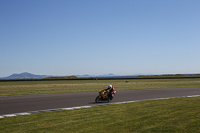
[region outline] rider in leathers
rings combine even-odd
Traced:
[[[108,100],[110,98],[111,101],[113,97],[112,96],[113,92],[114,94],[115,92],[114,86],[110,85],[109,85],[107,89],[105,89],[108,93],[107,98],[108,96]]]

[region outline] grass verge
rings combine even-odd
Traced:
[[[66,80],[46,81],[16,81],[14,82],[10,81],[4,82],[0,82],[0,96],[19,95],[27,95],[40,94],[61,93],[82,92],[99,91],[97,90],[103,89],[107,87],[107,85],[112,84],[115,88],[117,90],[121,90],[142,89],[151,89],[168,88],[172,88],[193,87],[200,87],[200,78],[186,78],[184,79],[131,79],[126,82],[126,80]]]
[[[199,100],[200,102],[200,97],[193,97],[191,98],[177,98],[161,100],[144,101],[132,103],[113,105],[100,106],[96,107],[63,111],[44,113],[34,114],[25,116],[7,117],[0,120],[0,132],[14,132],[19,133],[26,132],[200,132],[200,107]]]

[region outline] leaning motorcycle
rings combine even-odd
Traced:
[[[99,95],[96,97],[95,102],[97,103],[101,103],[99,102],[105,101],[109,102],[112,101],[112,100],[115,95],[116,91],[114,91],[114,92],[110,94],[104,89],[99,91]]]

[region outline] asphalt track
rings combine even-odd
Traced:
[[[106,104],[108,103],[103,103],[99,104],[94,102],[96,97],[98,94],[98,92],[83,92],[79,93],[73,93],[51,94],[43,94],[33,95],[11,96],[4,96],[0,97],[0,115],[3,115],[16,113],[29,112],[33,111],[44,110],[60,108],[65,108],[83,106],[89,106]],[[117,92],[116,95],[111,103],[119,102],[132,101],[142,100],[155,99],[161,98],[180,97],[196,95],[200,95],[200,87],[193,87],[191,88],[179,88],[157,89],[149,89],[135,90],[131,90],[119,91],[116,89]]]

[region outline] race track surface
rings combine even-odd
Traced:
[[[75,107],[80,106],[87,106],[96,105],[95,100],[96,96],[98,95],[98,91],[96,92],[89,92],[73,93],[51,94],[26,95],[20,96],[4,96],[0,97],[0,115],[2,115],[16,113],[28,112],[32,111],[43,110],[59,108]],[[195,95],[200,95],[200,87],[195,87],[191,88],[179,88],[157,89],[150,89],[136,90],[132,90],[118,91],[116,87],[117,92],[112,102],[112,103],[117,102],[131,101],[140,100],[154,99],[158,98],[179,97]],[[105,104],[107,103],[103,103],[101,104]]]

